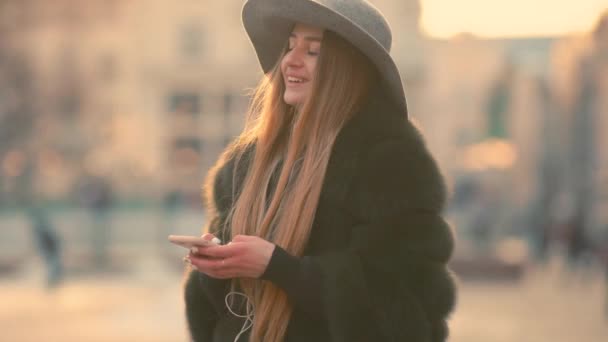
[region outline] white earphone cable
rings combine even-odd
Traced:
[[[236,317],[241,318],[245,318],[245,321],[239,333],[235,336],[234,342],[238,342],[239,337],[253,326],[254,305],[246,294],[240,292],[232,291],[225,296],[225,302],[226,306],[230,313]],[[229,296],[236,295],[244,297],[246,301],[246,315],[241,315],[234,312],[230,306],[229,301]]]

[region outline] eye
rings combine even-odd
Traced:
[[[318,56],[320,53],[321,48],[321,44],[317,42],[313,42],[309,44],[307,54],[311,56]]]

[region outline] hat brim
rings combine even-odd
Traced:
[[[407,115],[407,107],[405,95],[398,68],[387,50],[372,36],[349,19],[339,13],[316,2],[308,0],[249,0],[243,5],[242,18],[244,27],[253,45],[264,73],[268,73],[275,66],[295,23],[299,22],[333,31],[347,40],[367,56],[377,69],[387,89],[398,107]]]

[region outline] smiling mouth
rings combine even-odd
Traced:
[[[292,85],[296,85],[301,84],[307,82],[307,80],[306,79],[290,76],[288,76],[287,79],[287,83]]]

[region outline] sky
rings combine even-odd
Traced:
[[[482,37],[494,38],[505,37],[518,37],[551,36],[590,31],[602,12],[608,9],[608,0],[420,0],[422,7],[421,25],[424,32],[431,36],[438,38],[448,38],[459,33],[467,32]]]

